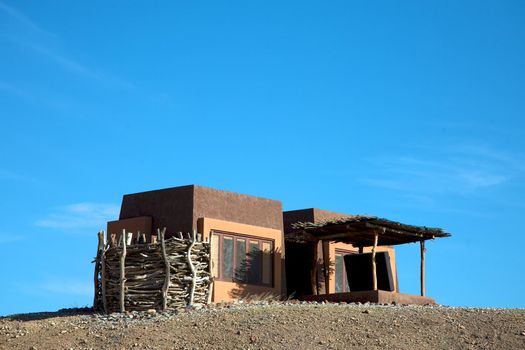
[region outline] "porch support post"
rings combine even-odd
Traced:
[[[374,238],[374,244],[372,248],[372,270],[373,286],[373,290],[376,291],[377,289],[377,280],[376,261],[376,250],[378,242],[378,233],[379,232],[375,231]]]
[[[322,241],[323,262],[324,278],[324,286],[325,288],[324,293],[329,295],[330,291],[330,261],[329,246],[330,242],[328,241]]]
[[[426,250],[425,245],[425,241],[423,240],[421,241],[420,242],[420,254],[421,258],[420,267],[420,271],[421,291],[421,296],[425,296],[425,254]]]
[[[318,285],[318,248],[319,241],[317,240],[311,244],[312,246],[312,259],[311,266],[310,275],[312,290],[312,294],[317,295],[319,294]]]

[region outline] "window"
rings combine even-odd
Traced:
[[[266,285],[271,286],[273,283],[273,241],[247,236],[223,232],[218,232],[214,231],[212,234],[212,266],[213,276],[219,280],[241,282],[251,284]]]
[[[355,253],[351,251],[340,250],[336,249],[335,254],[335,292],[337,293],[350,292],[349,284],[348,283],[346,270],[344,262],[344,255],[351,254]]]

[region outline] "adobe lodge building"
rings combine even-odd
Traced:
[[[424,240],[449,236],[444,230],[407,225],[373,217],[355,216],[311,208],[283,212],[280,201],[219,190],[195,185],[191,185],[124,195],[119,220],[107,222],[107,236],[120,235],[124,230],[138,236],[144,234],[150,243],[156,231],[166,228],[166,238],[182,233],[196,232],[211,243],[212,274],[214,278],[211,302],[227,302],[245,298],[265,296],[285,297],[292,296],[307,300],[366,301],[381,303],[402,303],[433,304],[434,300],[424,296]],[[421,296],[399,294],[394,244],[421,242]]]

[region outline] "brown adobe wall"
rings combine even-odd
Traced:
[[[284,233],[293,232],[292,224],[299,222],[310,222],[317,223],[317,222],[335,219],[350,216],[347,214],[339,213],[320,209],[316,208],[306,208],[308,209],[303,209],[287,211],[283,212]]]
[[[282,230],[282,206],[280,201],[230,192],[194,185],[177,187],[125,195],[123,197],[119,220],[142,216],[152,216],[152,232],[156,232],[157,228],[166,227],[167,236],[177,232],[191,232],[197,228],[197,220],[204,217],[275,229]]]
[[[341,213],[314,208],[313,210],[314,212],[314,222],[318,222],[337,219],[340,218],[347,217],[350,215]]]
[[[107,241],[109,242],[112,234],[115,234],[117,242],[121,239],[120,236],[124,229],[128,232],[134,232],[134,239],[137,239],[138,233],[145,234],[148,242],[150,242],[150,237],[152,233],[152,218],[147,216],[137,217],[107,222]]]
[[[178,232],[192,232],[193,228],[193,195],[194,185],[177,187],[125,195],[123,197],[120,215],[120,220],[136,217],[144,216],[148,216],[152,217],[152,233],[166,226],[166,238]]]
[[[285,211],[282,213],[283,217],[283,222],[284,230],[285,234],[293,231],[292,224],[299,222],[313,222],[314,218],[314,208],[309,208],[307,209],[293,210],[289,211]]]
[[[271,228],[283,231],[282,214],[282,206],[280,201],[209,188],[200,186],[194,186],[193,209],[193,229],[197,229],[197,220],[204,217],[256,226]]]

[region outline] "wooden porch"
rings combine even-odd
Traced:
[[[295,242],[311,242],[313,259],[310,267],[312,288],[314,295],[304,296],[303,300],[359,302],[368,302],[384,304],[394,303],[401,304],[435,304],[434,299],[425,296],[425,241],[439,237],[450,237],[449,233],[440,228],[433,228],[409,225],[371,216],[350,216],[344,218],[317,223],[297,223],[293,225],[294,231],[287,235],[286,239]],[[378,290],[376,259],[377,246],[390,246],[418,242],[420,246],[420,296],[404,294],[394,291]],[[372,285],[371,290],[353,290],[343,293],[326,294],[322,292],[330,290],[329,285],[328,271],[330,264],[325,248],[328,242],[341,242],[350,244],[359,249],[359,253],[363,253],[363,247],[371,247],[371,273]],[[320,285],[318,266],[321,266],[323,278],[322,285]]]

